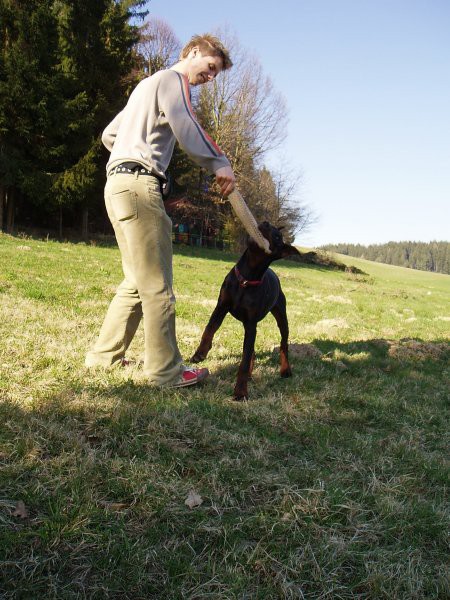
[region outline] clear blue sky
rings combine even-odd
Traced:
[[[409,240],[423,241],[450,240],[450,0],[271,0],[206,2],[199,0],[153,0],[147,4],[151,14],[166,21],[183,44],[194,34],[228,27],[248,50],[258,56],[264,70],[286,99],[289,113],[288,136],[283,148],[271,160],[288,155],[291,167],[304,173],[300,199],[312,207],[320,219],[309,232],[298,238],[297,243],[312,246],[338,242],[361,243],[365,244]]]

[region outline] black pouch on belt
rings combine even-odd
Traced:
[[[169,171],[166,174],[166,181],[164,181],[160,180],[160,184],[161,192],[164,202],[165,201],[169,199],[172,193],[173,189],[173,179]]]

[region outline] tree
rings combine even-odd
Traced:
[[[125,93],[126,77],[132,69],[133,63],[132,49],[138,38],[138,28],[129,24],[130,17],[145,16],[146,12],[138,12],[145,2],[141,0],[116,1],[112,0],[97,0],[87,3],[83,0],[55,0],[54,4],[59,36],[58,55],[60,67],[65,76],[66,94],[65,110],[69,118],[69,130],[71,134],[65,145],[64,161],[54,176],[53,191],[60,202],[68,204],[80,204],[82,208],[82,236],[87,238],[88,210],[102,194],[104,175],[100,167],[100,159],[104,156],[100,141],[101,133],[107,123],[125,104]]]
[[[139,30],[139,41],[136,47],[137,53],[142,60],[142,67],[146,75],[151,75],[160,70],[165,69],[175,63],[182,47],[170,26],[164,21],[155,17],[151,17]]]
[[[88,3],[81,0],[0,0],[0,30],[2,42],[0,61],[0,198],[8,198],[9,213],[13,199],[19,197],[27,206],[26,214],[31,212],[30,207],[40,207],[41,214],[52,207],[81,206],[86,218],[89,203],[101,202],[103,178],[101,160],[100,134],[106,124],[125,102],[125,75],[131,70],[133,45],[137,39],[137,27],[129,24],[131,16],[145,15],[138,10],[146,3],[142,0],[92,0]]]
[[[271,174],[264,166],[264,159],[269,149],[273,152],[282,142],[286,136],[287,113],[283,97],[276,91],[270,78],[264,75],[261,65],[257,58],[248,54],[234,37],[219,32],[219,36],[230,50],[234,65],[232,69],[223,73],[210,85],[202,86],[194,102],[200,122],[229,158],[240,188],[248,204],[258,220],[262,218],[281,218],[281,213],[275,209],[281,198],[277,198],[277,192]],[[226,218],[226,230],[242,246],[246,237],[242,228],[229,211]],[[284,212],[284,221],[288,218],[287,212]]]
[[[0,0],[0,30],[2,42],[0,64],[0,199],[6,200],[7,216],[7,230],[12,230],[16,200],[32,190],[38,202],[45,198],[49,191],[50,183],[45,173],[45,159],[48,147],[45,131],[53,126],[58,127],[61,76],[55,70],[54,49],[57,42],[53,25],[52,4],[49,0],[33,0],[29,2],[8,0]]]
[[[264,75],[259,59],[248,54],[234,38],[219,34],[231,52],[234,64],[232,69],[224,72],[210,85],[202,86],[196,103],[199,118],[203,125],[230,159],[233,168],[244,184],[247,170],[250,164],[260,164],[268,150],[275,150],[282,142],[286,136],[287,113],[284,99],[275,89],[270,78]]]
[[[271,176],[273,180],[275,189],[275,199],[271,204],[272,210],[271,217],[274,223],[283,227],[286,233],[285,236],[292,242],[298,234],[306,232],[316,222],[317,218],[310,207],[300,201],[300,190],[302,179],[302,174],[289,167],[285,159],[283,163],[271,171]]]

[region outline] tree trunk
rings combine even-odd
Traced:
[[[4,208],[6,196],[6,188],[2,185],[0,185],[0,231],[4,231],[3,224],[4,212]]]
[[[89,217],[88,209],[87,207],[83,207],[82,212],[82,223],[81,234],[82,238],[84,241],[88,241],[88,215]]]
[[[60,205],[59,208],[59,216],[58,231],[59,239],[62,240],[63,234],[63,214],[62,205]]]
[[[14,230],[15,204],[15,191],[13,188],[9,188],[6,198],[6,233],[12,234]]]

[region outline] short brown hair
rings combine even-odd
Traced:
[[[229,69],[233,64],[230,58],[228,51],[222,43],[216,36],[207,33],[202,35],[194,35],[189,42],[185,45],[180,54],[180,60],[185,59],[193,48],[197,46],[203,55],[217,56],[222,59],[223,66],[223,70]]]

